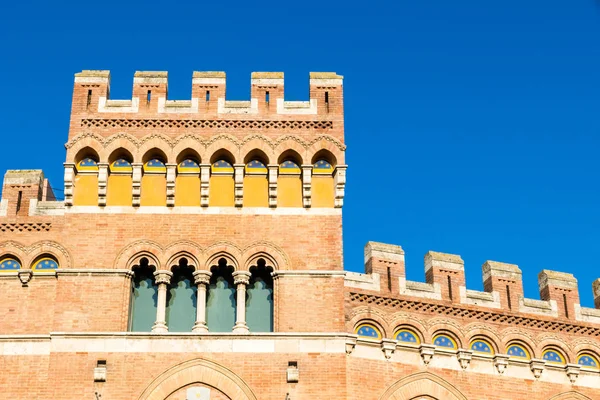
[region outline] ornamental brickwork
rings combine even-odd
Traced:
[[[424,256],[425,282],[407,281],[402,247],[372,242],[365,246],[365,274],[344,271],[342,253],[342,214],[346,181],[342,76],[332,73],[310,73],[309,101],[285,102],[283,73],[252,73],[249,101],[228,101],[224,72],[193,72],[190,101],[169,101],[167,72],[136,72],[131,100],[111,100],[109,71],[83,71],[76,74],[64,172],[64,199],[57,200],[41,170],[8,170],[5,175],[0,203],[0,362],[5,372],[0,379],[0,398],[203,400],[394,399],[482,399],[575,400],[600,398],[600,279],[594,283],[595,309],[580,306],[577,280],[570,274],[545,270],[539,274],[540,300],[524,298],[520,269],[515,265],[488,260],[482,267],[484,292],[467,289],[461,256],[430,251]]]

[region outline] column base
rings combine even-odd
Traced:
[[[199,333],[207,333],[210,331],[205,323],[197,323],[193,326],[192,331],[192,332]]]
[[[244,323],[236,323],[233,328],[233,333],[244,334],[245,334],[249,333],[249,329],[247,325]]]
[[[166,333],[168,332],[168,328],[165,322],[157,322],[153,325],[152,329],[152,333]]]

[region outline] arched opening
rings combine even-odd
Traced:
[[[216,152],[211,159],[211,173],[209,183],[209,206],[225,206],[230,207],[234,206],[234,179],[233,156],[226,150],[221,150]]]
[[[191,332],[195,322],[197,303],[197,288],[194,284],[193,273],[193,268],[189,266],[187,258],[181,258],[177,266],[172,267],[173,275],[170,282],[167,298],[166,311],[166,322],[170,332]]]
[[[140,202],[141,206],[166,206],[166,155],[158,149],[152,149],[143,157],[143,174],[141,182],[141,195]]]
[[[177,163],[177,174],[175,184],[175,206],[200,206],[200,189],[201,185],[200,176],[200,158],[197,152],[191,149],[187,149],[178,156]]]
[[[32,264],[31,268],[33,272],[39,272],[50,271],[58,269],[59,265],[56,258],[53,256],[48,254],[44,254],[36,258]]]
[[[98,206],[98,166],[99,158],[97,152],[91,148],[87,147],[79,151],[75,159],[75,166],[76,174],[74,182],[73,204],[81,206]]]
[[[248,327],[251,332],[273,332],[273,280],[271,274],[273,268],[266,265],[265,260],[261,258],[257,261],[257,265],[250,268],[251,276],[247,290],[246,307],[246,318]]]
[[[22,268],[19,259],[11,255],[7,255],[3,257],[0,257],[0,273],[7,272],[13,272],[17,271]]]
[[[395,383],[388,388],[378,400],[431,400],[429,399],[438,400],[466,400],[466,397],[454,386],[440,377],[428,372],[421,372],[406,376]]]
[[[312,197],[311,206],[316,208],[323,207],[328,207],[333,208],[335,205],[335,195],[334,172],[336,163],[335,158],[328,150],[321,150],[315,154],[312,161],[313,167],[312,174],[311,195]]]
[[[157,298],[158,290],[154,276],[154,267],[150,266],[147,258],[142,258],[138,265],[134,266],[133,271],[134,275],[132,281],[130,304],[129,323],[128,330],[135,332],[150,332],[156,319],[157,312]]]
[[[301,170],[302,160],[299,154],[292,150],[288,150],[283,153],[279,159],[278,183],[277,194],[277,207],[303,207],[302,194],[302,172]]]
[[[236,318],[236,292],[232,273],[234,269],[227,262],[223,257],[218,261],[218,265],[211,267],[211,274],[212,272],[208,289],[206,307],[206,316],[208,329],[212,332],[230,332],[233,328]]]
[[[133,157],[126,149],[118,149],[112,153],[109,159],[109,174],[107,184],[107,206],[132,206],[132,167]]]
[[[268,207],[268,171],[267,167],[268,163],[268,157],[260,150],[257,149],[252,151],[246,156],[245,163],[244,188],[243,205],[245,207]]]

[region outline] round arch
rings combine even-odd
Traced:
[[[570,392],[563,393],[555,396],[550,399],[551,400],[590,400],[592,399],[579,393],[574,391],[570,391]]]
[[[170,368],[153,380],[150,384],[138,398],[138,400],[162,400],[181,388],[189,385],[197,383],[215,387],[231,399],[240,400],[258,400],[247,384],[238,376],[230,370],[221,365],[209,360],[198,358],[181,363]]]
[[[441,378],[428,372],[421,372],[406,377],[398,381],[389,387],[378,400],[404,400],[423,399],[464,400],[468,400],[458,389],[448,382]]]

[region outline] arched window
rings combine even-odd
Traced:
[[[224,206],[229,207],[234,206],[234,169],[230,161],[225,158],[217,158],[211,165],[211,174],[209,184],[209,206]],[[225,156],[224,150],[221,155]]]
[[[563,355],[558,351],[553,349],[548,349],[544,351],[542,355],[542,359],[551,364],[565,364],[565,359]]]
[[[175,185],[175,206],[200,206],[200,188],[201,184],[200,179],[200,167],[198,161],[192,158],[185,158],[177,164],[177,173]]]
[[[141,195],[140,202],[141,206],[166,206],[166,167],[162,157],[157,155],[148,159],[143,165],[143,173],[141,185]]]
[[[411,344],[416,344],[414,345],[420,344],[420,340],[418,336],[412,330],[404,328],[400,328],[396,333],[395,338],[400,342]]]
[[[107,197],[106,201],[108,206],[132,206],[132,173],[133,169],[130,160],[123,157],[116,159],[109,164],[109,175],[107,185]]]
[[[265,259],[259,259],[256,266],[250,267],[251,276],[247,290],[246,309],[246,314],[247,324],[251,332],[273,332],[273,280],[271,276],[272,268],[266,266]]]
[[[9,256],[0,260],[0,273],[3,272],[11,272],[19,270],[21,266],[20,262],[15,258]]]
[[[507,349],[507,354],[512,358],[527,360],[529,360],[531,357],[528,350],[523,346],[518,344],[510,344]]]
[[[433,337],[433,343],[435,346],[450,349],[458,349],[458,347],[457,343],[453,338],[446,334],[439,334]]]
[[[173,268],[173,275],[169,287],[166,309],[166,322],[170,332],[191,332],[195,322],[196,317],[197,299],[197,288],[194,284],[193,273],[193,269],[189,267],[187,259],[182,258],[177,266]]]
[[[268,171],[266,166],[260,159],[252,159],[251,161],[247,162],[245,167],[244,186],[243,207],[269,207],[268,180]]]
[[[303,202],[301,170],[299,164],[294,159],[288,158],[283,160],[279,166],[279,170],[277,196],[277,203],[278,207],[303,207]]]
[[[471,342],[470,348],[473,352],[477,353],[493,355],[494,353],[493,347],[491,345],[488,341],[481,339],[476,339]]]
[[[359,337],[378,340],[382,338],[381,331],[374,325],[370,323],[361,323],[356,327],[355,332]]]
[[[150,332],[156,320],[157,312],[157,295],[158,291],[153,272],[154,268],[150,267],[147,258],[142,258],[139,265],[133,268],[134,276],[132,282],[130,305],[129,330],[136,332]]]
[[[583,353],[578,356],[577,360],[577,364],[582,365],[580,366],[584,367],[597,370],[600,369],[600,363],[599,363],[597,358],[593,355],[588,353]]]
[[[233,267],[228,266],[225,258],[218,261],[218,265],[211,268],[212,273],[208,289],[206,311],[207,324],[209,331],[216,332],[228,332],[232,331],[236,318],[236,292],[232,275]]]
[[[54,270],[58,269],[58,264],[56,260],[52,257],[50,256],[42,256],[35,261],[32,266],[32,270],[35,271],[40,271],[40,272],[48,270]]]
[[[88,154],[88,156],[81,158],[76,164],[76,169],[77,175],[75,175],[73,205],[89,206],[98,206],[98,158],[94,151],[88,148],[82,151]]]
[[[312,190],[312,207],[329,207],[333,208],[335,204],[335,197],[333,173],[334,169],[333,165],[325,159],[318,159],[313,163]]]

